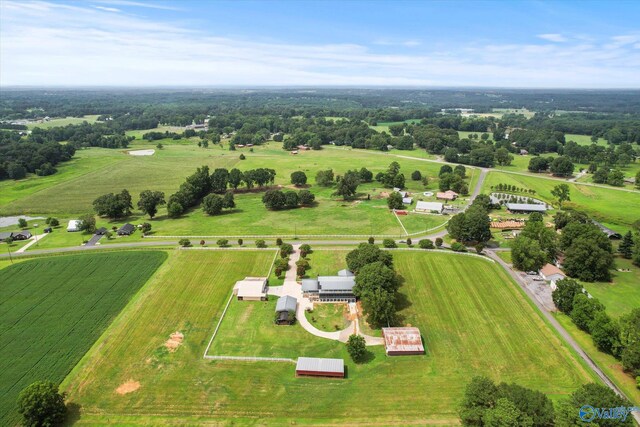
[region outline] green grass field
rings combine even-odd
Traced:
[[[77,117],[55,118],[45,122],[39,123],[31,123],[27,125],[28,129],[30,130],[36,127],[46,129],[50,128],[55,127],[65,126],[70,124],[75,125],[83,123],[83,122],[94,123],[96,122],[99,115],[87,115],[83,117]]]
[[[306,152],[293,156],[279,148],[277,142],[254,148],[254,153],[244,150],[247,160],[239,160],[239,150],[233,152],[217,147],[202,149],[191,143],[167,143],[164,149],[158,151],[152,156],[136,157],[119,150],[92,149],[80,150],[76,159],[62,166],[57,174],[47,177],[29,177],[23,181],[3,181],[0,185],[0,214],[31,213],[72,219],[81,214],[92,211],[92,202],[97,196],[127,188],[133,196],[135,205],[139,193],[146,189],[163,190],[167,197],[175,192],[186,176],[194,172],[197,166],[207,165],[212,169],[218,167],[238,167],[244,170],[268,165],[278,172],[275,184],[288,186],[291,172],[302,169],[313,183],[317,170],[332,167],[337,174],[359,165],[365,165],[375,173],[385,170],[391,161],[399,161],[406,176],[418,169],[432,180],[427,189],[437,189],[437,176],[440,165],[415,159],[405,159],[373,152],[335,148]],[[208,217],[198,207],[179,220],[167,220],[164,207],[152,223],[155,235],[193,235],[320,234],[379,234],[402,235],[402,228],[393,215],[389,213],[384,199],[378,196],[383,190],[378,183],[360,185],[361,201],[346,202],[331,196],[332,189],[313,186],[309,189],[317,195],[317,207],[275,212],[267,211],[262,202],[260,193],[238,194],[236,198],[237,210],[215,217]],[[408,227],[413,232],[434,227],[444,222],[438,218]],[[420,194],[425,189],[420,182],[407,180],[408,191]],[[58,239],[62,246],[69,244],[63,236],[52,236],[47,245],[54,245]],[[155,145],[142,142],[133,144],[132,148],[151,148]],[[99,220],[99,226],[121,225],[122,221],[111,222]],[[136,223],[147,220],[138,214],[126,220]],[[370,195],[372,200],[364,200]]]
[[[567,183],[570,189],[571,203],[579,209],[584,211],[596,219],[620,232],[626,232],[634,221],[640,218],[637,213],[640,212],[640,194],[605,188],[581,185],[573,183]],[[514,185],[535,190],[535,196],[555,205],[557,204],[550,192],[555,186],[565,181],[546,179],[540,177],[509,174],[493,171],[488,174],[483,186],[483,193],[490,193],[490,187],[500,183]]]
[[[579,385],[592,379],[497,265],[481,259],[441,253],[394,252],[396,267],[405,279],[401,292],[407,299],[400,313],[407,323],[422,328],[428,355],[393,358],[386,357],[382,347],[371,348],[370,362],[358,366],[349,361],[344,345],[305,334],[296,327],[273,326],[273,303],[233,301],[212,348],[239,355],[272,354],[294,357],[298,355],[343,357],[347,363],[348,379],[295,379],[293,365],[287,363],[208,361],[201,356],[236,280],[247,275],[266,274],[272,259],[272,252],[175,251],[63,384],[72,402],[81,406],[79,424],[115,423],[138,424],[199,423],[268,425],[338,423],[348,416],[352,424],[372,423],[391,425],[457,424],[457,406],[467,380],[480,372],[499,380],[514,381],[540,390],[556,398],[567,395]],[[182,345],[173,354],[165,349],[164,343],[175,330],[185,333]],[[123,395],[114,392],[122,383],[138,380],[140,389]]]
[[[342,330],[350,324],[346,316],[348,309],[346,304],[315,304],[312,312],[306,311],[305,314],[306,317],[312,325],[321,330],[331,332]]]
[[[636,406],[640,404],[640,389],[637,388],[635,379],[623,371],[620,361],[609,355],[602,352],[598,351],[594,344],[591,336],[577,327],[568,316],[561,313],[557,313],[556,318],[559,322],[571,335],[592,360],[594,360],[603,371],[624,393],[631,401]]]
[[[565,134],[565,139],[568,143],[568,141],[573,141],[580,145],[592,145],[593,143],[590,135],[569,134]],[[597,145],[608,146],[608,141],[603,138],[598,138]]]
[[[18,417],[15,407],[15,401],[19,392],[33,381],[46,380],[61,382],[131,298],[167,257],[163,252],[133,252],[127,253],[93,254],[52,257],[20,262],[10,266],[5,265],[0,271],[0,321],[3,326],[0,333],[0,423],[4,425],[14,424]]]
[[[595,297],[599,299],[607,308],[607,312],[614,317],[618,317],[632,310],[633,308],[640,307],[640,268],[633,265],[631,261],[619,257],[615,258],[616,268],[631,271],[623,272],[612,270],[612,274],[613,278],[612,282],[605,282],[583,283],[584,287]]]

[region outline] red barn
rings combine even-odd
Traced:
[[[339,378],[344,378],[345,374],[344,369],[344,363],[343,359],[317,358],[300,357],[297,361],[296,368],[296,376],[332,377]]]

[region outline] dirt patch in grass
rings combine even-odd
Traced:
[[[169,339],[165,342],[165,346],[168,350],[170,352],[175,352],[180,345],[182,344],[184,337],[184,335],[180,332],[178,331],[171,334]]]
[[[140,388],[140,382],[132,380],[130,380],[122,384],[116,389],[116,393],[123,395],[134,392]]]

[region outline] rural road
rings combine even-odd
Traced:
[[[585,362],[590,369],[602,380],[604,384],[621,396],[626,396],[609,378],[597,365],[582,349],[579,345],[560,323],[556,319],[552,313],[545,308],[543,304],[539,301],[522,280],[522,278],[503,260],[492,250],[485,250],[486,254],[500,264],[516,282],[535,305],[545,318],[561,336]],[[631,412],[637,423],[640,424],[640,412]]]

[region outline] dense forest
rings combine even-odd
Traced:
[[[384,151],[392,148],[404,150],[424,149],[451,162],[487,167],[509,164],[515,154],[534,154],[557,153],[569,162],[589,164],[607,171],[636,160],[640,141],[640,91],[453,90],[401,89],[356,89],[154,90],[83,90],[3,89],[0,101],[0,179],[21,179],[28,173],[47,175],[55,172],[55,165],[71,158],[76,150],[86,147],[126,148],[132,139],[124,131],[153,129],[160,125],[171,125],[185,128],[183,132],[146,132],[143,137],[151,141],[166,138],[199,137],[199,144],[217,143],[224,137],[230,138],[230,149],[236,145],[259,144],[271,139],[283,142],[283,148],[290,150],[303,145],[317,150],[328,144]],[[46,117],[82,117],[89,114],[99,115],[98,122],[28,130],[24,123]],[[610,146],[575,144],[565,134],[591,135],[593,141],[603,137]],[[488,112],[494,108],[513,109],[500,117],[462,116],[459,108],[472,109],[477,113]],[[530,170],[540,172],[553,169],[552,161],[543,159],[530,166]],[[375,131],[372,126],[393,121],[388,133]],[[536,112],[532,117],[512,112],[523,108]],[[467,138],[460,138],[458,131],[473,132]],[[326,117],[341,117],[345,120],[331,120]],[[204,125],[195,130],[192,125]]]

